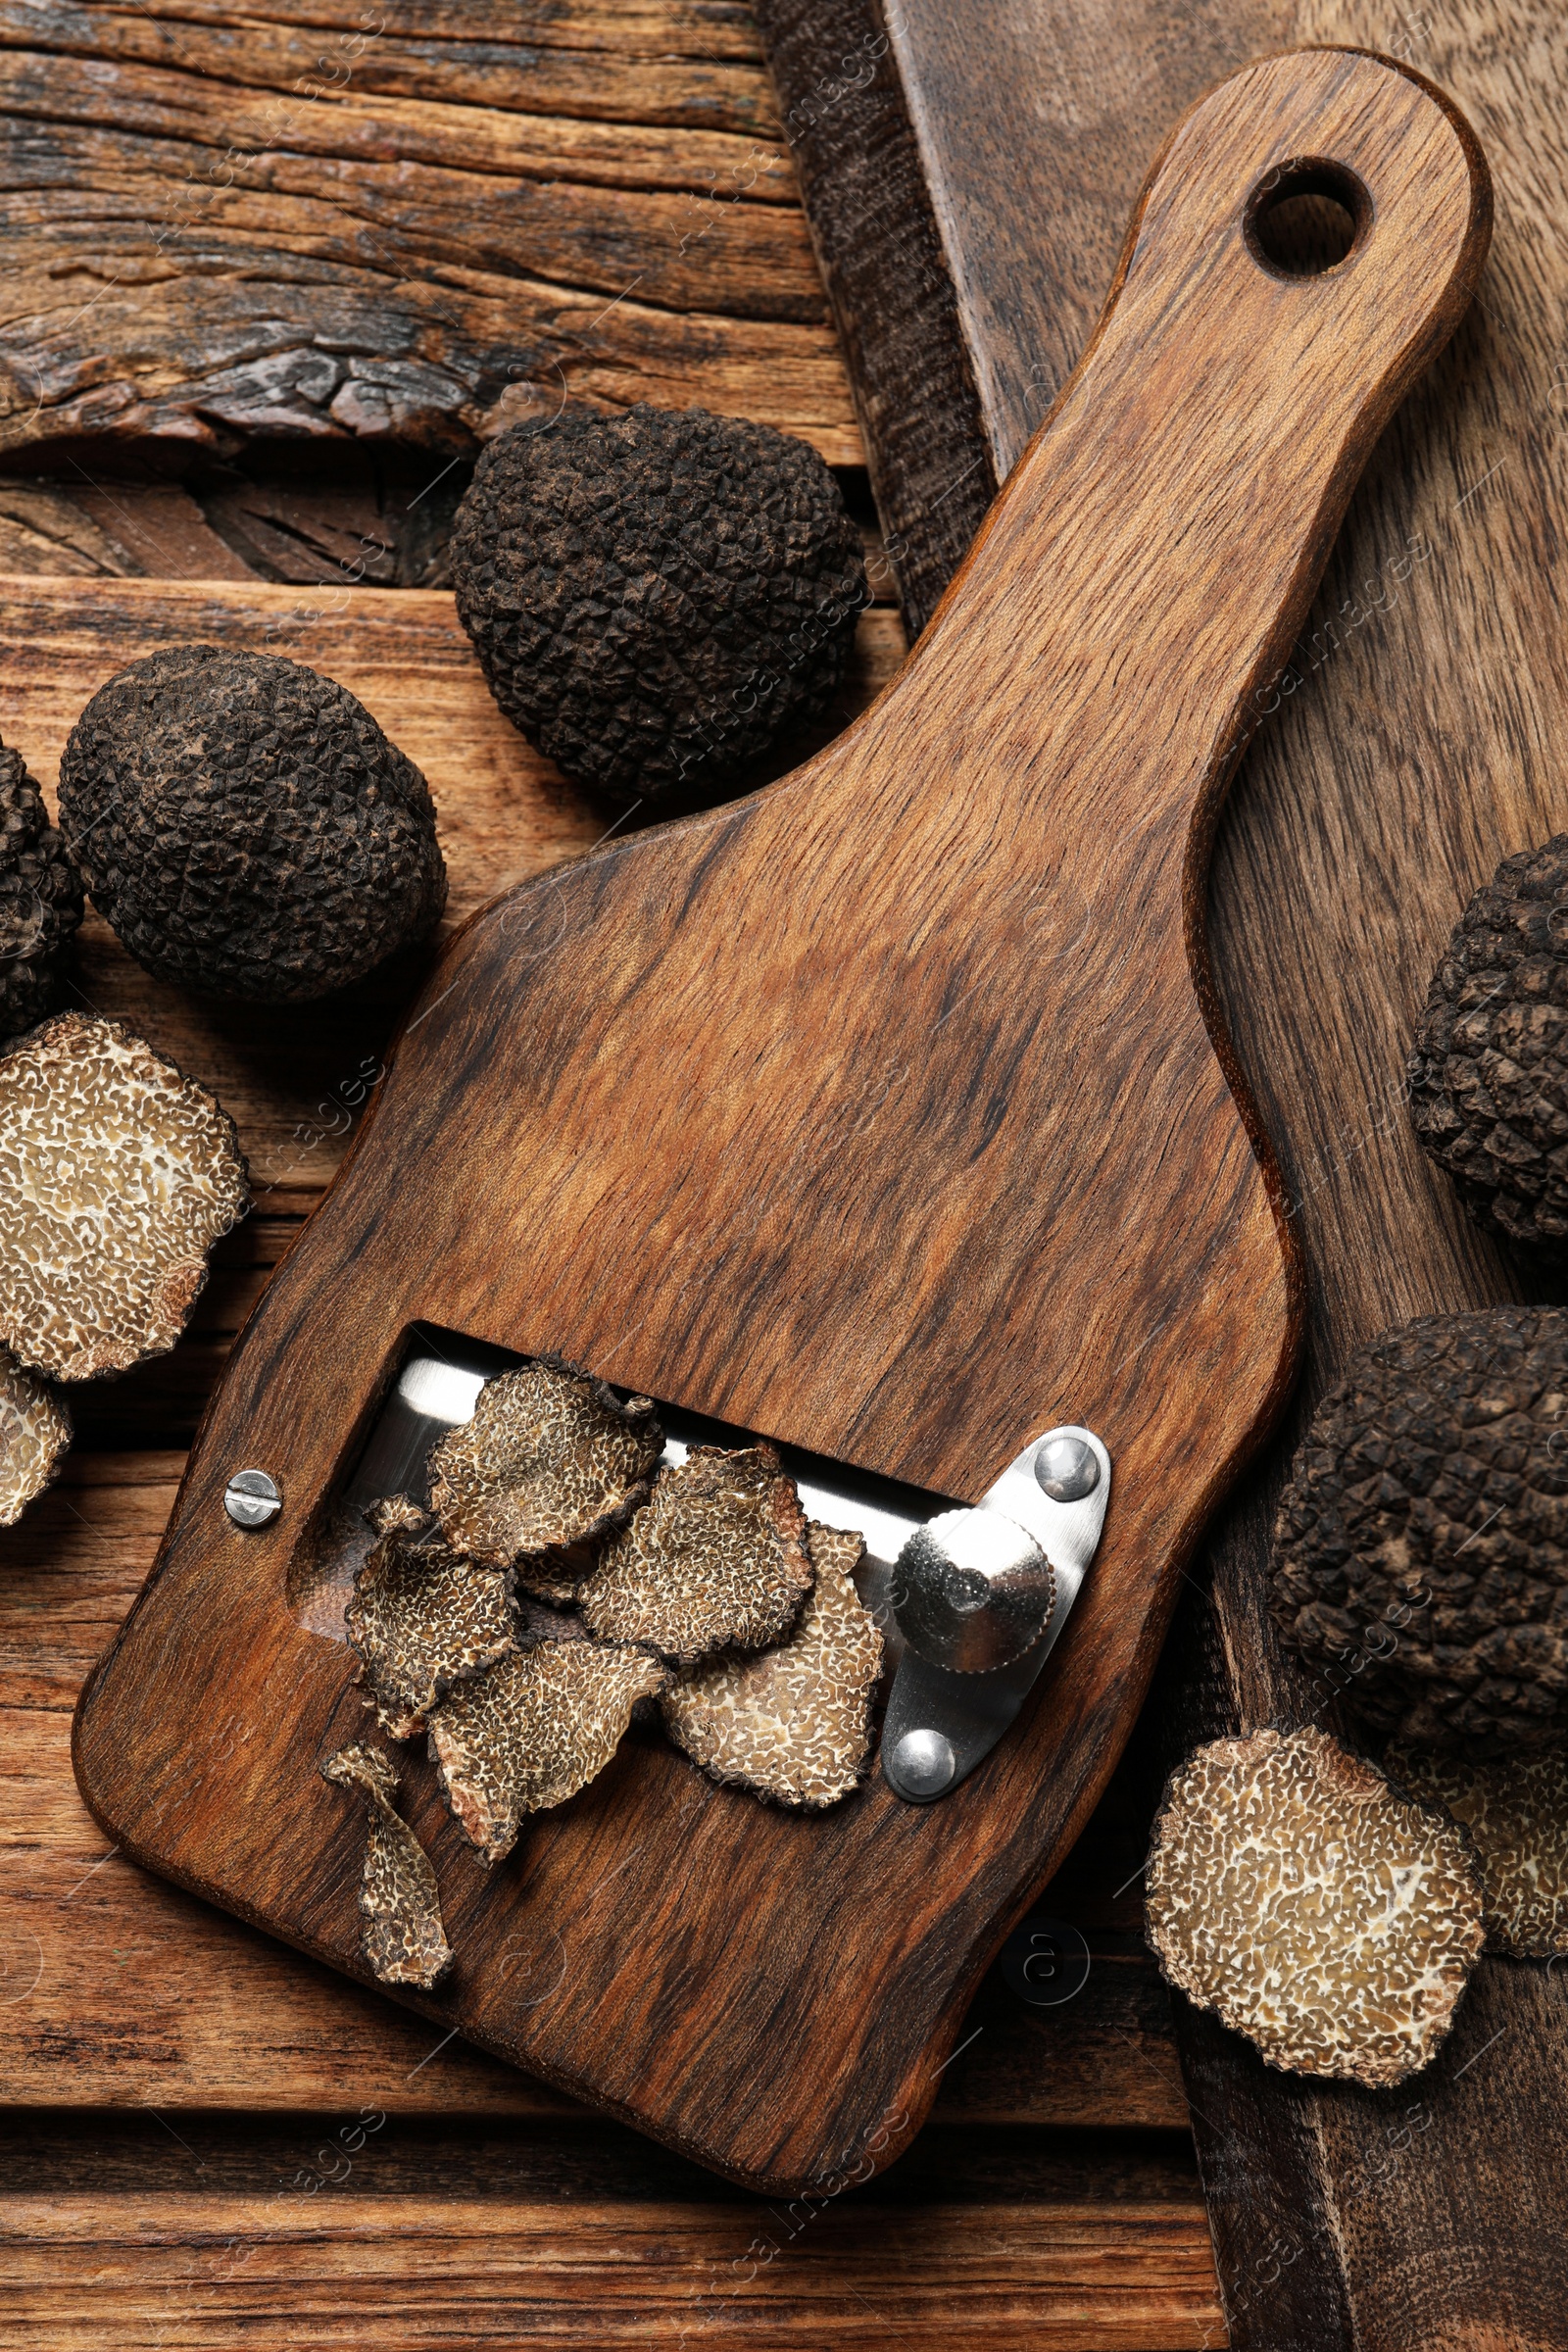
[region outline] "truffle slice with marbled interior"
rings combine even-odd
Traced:
[[[337,1787],[357,1791],[367,1800],[368,1836],[359,1902],[363,1922],[361,1947],[367,1963],[379,1982],[431,1989],[448,1970],[454,1957],[444,1935],[435,1871],[414,1833],[392,1806],[400,1776],[385,1753],[365,1744],[351,1744],[320,1764],[322,1777]]]
[[[371,1505],[365,1515],[378,1540],[355,1574],[354,1593],[344,1612],[349,1641],[360,1662],[358,1676],[382,1727],[395,1739],[409,1739],[424,1729],[429,1711],[452,1690],[516,1647],[515,1620],[509,1572],[471,1559],[439,1541],[433,1516],[400,1495]]]

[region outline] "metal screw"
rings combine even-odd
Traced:
[[[1034,1458],[1034,1475],[1040,1489],[1052,1499],[1059,1503],[1075,1502],[1094,1492],[1101,1478],[1100,1463],[1092,1447],[1081,1438],[1063,1433],[1052,1433],[1041,1442]]]
[[[946,1788],[953,1779],[957,1764],[955,1749],[944,1734],[930,1729],[915,1729],[905,1734],[898,1743],[892,1759],[897,1781],[906,1793],[918,1797],[936,1796]]]
[[[258,1529],[270,1523],[281,1511],[282,1499],[279,1488],[270,1475],[260,1469],[248,1468],[235,1473],[228,1482],[224,1496],[224,1507],[232,1521],[243,1528]]]

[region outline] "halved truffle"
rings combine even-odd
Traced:
[[[635,1396],[623,1401],[606,1384],[550,1355],[486,1383],[470,1420],[441,1439],[428,1458],[432,1502],[449,1542],[478,1558],[517,1566],[519,1582],[551,1600],[569,1599],[593,1559],[586,1546],[624,1521],[648,1496],[650,1480],[664,1442],[650,1399]]]
[[[0,1528],[16,1524],[28,1504],[54,1482],[70,1447],[74,1429],[68,1408],[53,1389],[18,1364],[9,1351],[0,1347]]]
[[[363,1956],[375,1977],[383,1983],[431,1989],[451,1966],[454,1956],[444,1935],[435,1871],[412,1829],[395,1811],[392,1801],[400,1777],[385,1753],[361,1743],[340,1749],[319,1766],[323,1778],[341,1788],[358,1790],[367,1801],[368,1837],[360,1897]]]
[[[460,508],[450,549],[458,608],[498,704],[521,731],[571,776],[623,800],[654,801],[677,788],[709,788],[771,746],[788,725],[821,715],[839,685],[866,589],[862,545],[829,468],[810,446],[766,426],[693,409],[670,411],[640,404],[616,416],[567,413],[542,432],[523,424],[488,443]]]
[[[1443,1806],[1467,1828],[1477,1851],[1483,1886],[1489,1948],[1520,1957],[1544,1957],[1568,1952],[1568,1752],[1559,1746],[1479,1763],[1403,1745],[1389,1749],[1382,1760],[1391,1776],[1419,1799]]]
[[[1483,1755],[1548,1743],[1568,1736],[1568,1310],[1512,1306],[1420,1319],[1386,1333],[1358,1351],[1314,1415],[1281,1502],[1276,1531],[1272,1608],[1284,1639],[1316,1668],[1321,1693],[1343,1698],[1381,1731],[1412,1742]]]
[[[159,976],[226,997],[275,1003],[310,1001],[355,980],[431,928],[445,904],[446,878],[427,783],[362,705],[340,685],[281,657],[188,645],[163,649],[131,664],[92,697],[69,738],[61,765],[61,829],[97,906],[132,956]]]
[[[779,1646],[752,1655],[725,1654],[700,1662],[665,1690],[660,1703],[669,1737],[712,1779],[742,1787],[786,1806],[818,1809],[837,1802],[858,1786],[869,1747],[871,1711],[881,1671],[884,1640],[858,1595],[852,1577],[865,1547],[859,1536],[808,1522],[806,1538],[815,1580],[794,1628]]]
[[[430,1716],[429,1743],[444,1794],[464,1832],[485,1862],[494,1864],[513,1850],[524,1814],[561,1804],[610,1764],[639,1698],[657,1695],[667,1680],[666,1670],[646,1650],[569,1639],[544,1642],[507,1658],[454,1691]]]
[[[1408,1062],[1411,1116],[1425,1151],[1452,1176],[1468,1208],[1485,1227],[1551,1263],[1568,1260],[1568,837],[1567,833],[1502,861],[1493,878],[1472,896],[1431,984]]]
[[[425,1729],[428,1713],[453,1689],[517,1647],[511,1581],[507,1571],[475,1561],[438,1540],[435,1519],[403,1496],[370,1505],[365,1515],[378,1540],[354,1575],[354,1594],[344,1611],[349,1642],[361,1663],[357,1674],[381,1725],[394,1739],[409,1739]]]
[[[35,1022],[48,1009],[70,943],[80,921],[83,905],[82,880],[48,817],[38,785],[16,751],[0,746],[0,1039]]]
[[[782,1470],[776,1450],[766,1443],[730,1452],[717,1447],[694,1446],[684,1463],[662,1471],[647,1506],[602,1546],[598,1564],[577,1597],[590,1631],[610,1641],[645,1643],[682,1665],[724,1646],[752,1650],[778,1640],[794,1621],[812,1581],[804,1515],[793,1481]]]
[[[1172,1776],[1156,1820],[1146,1881],[1148,1936],[1169,1982],[1253,2042],[1268,2065],[1290,2072],[1350,2080],[1372,2088],[1396,2083],[1426,2065],[1446,2036],[1484,1941],[1480,1878],[1466,1836],[1451,1820],[1401,1795],[1379,1770],[1310,1725],[1287,1736],[1268,1730],[1203,1746]]]
[[[0,1257],[0,1339],[26,1367],[71,1382],[121,1371],[172,1348],[206,1280],[208,1251],[249,1206],[246,1167],[233,1123],[210,1094],[116,1022],[67,1012],[46,1022],[0,1054],[0,1197],[8,1200],[6,1246]]]

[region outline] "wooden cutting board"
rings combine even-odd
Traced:
[[[356,1975],[360,1832],[314,1765],[363,1720],[343,1644],[303,1628],[288,1597],[418,1319],[526,1352],[556,1346],[613,1382],[969,1502],[1034,1433],[1065,1419],[1095,1427],[1117,1476],[1100,1561],[1023,1720],[978,1773],[937,1805],[904,1806],[880,1779],[826,1817],[796,1819],[706,1783],[661,1742],[636,1738],[577,1800],[533,1825],[515,1862],[487,1875],[464,1848],[422,1765],[410,1769],[411,1815],[435,1857],[457,1970],[423,2011],[753,2186],[792,2189],[916,2130],[976,1977],[1092,1806],[1144,1693],[1183,1560],[1287,1393],[1299,1323],[1298,1269],[1212,1021],[1201,908],[1209,842],[1224,786],[1296,632],[1371,443],[1468,302],[1491,228],[1486,170],[1465,124],[1420,81],[1359,52],[1273,58],[1231,78],[1180,126],[1147,185],[1100,330],[917,649],[879,704],[824,754],[761,796],[600,851],[501,900],[462,932],[412,1014],[358,1147],[249,1324],[202,1430],[149,1587],[81,1698],[75,1759],[87,1801],[124,1851]],[[1264,266],[1253,225],[1308,159],[1354,206],[1358,240],[1341,267],[1304,278]],[[226,1478],[248,1462],[275,1470],[286,1507],[270,1530],[243,1535],[222,1514]]]

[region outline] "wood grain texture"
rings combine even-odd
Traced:
[[[608,37],[601,8],[550,10],[547,38],[474,9],[300,10],[277,0],[249,13],[7,3],[0,10],[0,215],[9,260],[0,311],[0,452],[110,437],[224,450],[256,435],[411,445],[463,454],[518,416],[554,414],[567,399],[616,409],[639,399],[745,414],[802,432],[837,463],[860,458],[853,412],[749,22],[735,9],[636,13]]]
[[[1032,1431],[1073,1417],[1102,1432],[1118,1470],[1102,1560],[1020,1729],[950,1801],[914,1810],[879,1781],[818,1822],[763,1813],[635,1733],[606,1775],[529,1837],[519,1870],[480,1879],[416,1766],[410,1807],[436,1859],[460,1970],[421,2009],[753,2185],[792,2189],[888,2125],[897,2145],[917,2126],[983,1963],[1086,1817],[1127,1734],[1198,1529],[1282,1398],[1294,1352],[1292,1273],[1266,1187],[1202,1020],[1201,885],[1212,819],[1263,678],[1292,638],[1369,444],[1464,303],[1487,242],[1486,173],[1462,125],[1411,78],[1341,52],[1275,60],[1233,79],[1187,122],[1152,177],[1102,329],[911,662],[858,725],[771,793],[576,861],[466,928],[411,1019],[357,1153],[268,1291],[205,1424],[153,1580],[78,1709],[76,1761],[90,1804],[125,1851],[356,1972],[355,1834],[301,1763],[359,1715],[338,1644],[303,1635],[284,1604],[289,1566],[345,1471],[416,1316],[528,1350],[556,1345],[612,1378],[959,1498],[974,1499]],[[1297,153],[1333,154],[1375,190],[1378,229],[1345,270],[1303,284],[1263,270],[1243,238],[1244,207],[1272,165]],[[253,1541],[226,1527],[220,1500],[236,1449],[278,1466],[291,1508]],[[1170,513],[1184,519],[1180,563],[1147,561]],[[548,1995],[485,1965],[510,1944]]]
[[[1094,321],[1097,284],[1115,259],[1115,202],[1133,186],[1139,139],[1176,115],[1192,61],[1220,66],[1298,39],[1367,41],[1396,51],[1451,89],[1481,131],[1499,185],[1499,233],[1476,311],[1377,456],[1221,827],[1211,893],[1218,980],[1230,1026],[1287,1164],[1310,1271],[1308,1371],[1297,1417],[1217,1548],[1212,1608],[1196,1603],[1176,1739],[1324,1711],[1274,1652],[1263,1608],[1271,1506],[1299,1422],[1355,1343],[1408,1313],[1553,1294],[1471,1228],[1414,1147],[1402,1103],[1402,1054],[1432,963],[1465,897],[1502,856],[1562,827],[1557,743],[1564,729],[1559,554],[1565,527],[1558,381],[1568,313],[1559,114],[1568,62],[1561,15],[1531,0],[1439,12],[1338,3],[1151,12],[1138,0],[983,9],[956,39],[952,12],[910,0],[894,17],[902,102],[923,130],[922,167],[966,303],[987,431],[956,433],[955,464],[1014,445],[1032,420],[1021,391],[1070,363]],[[1422,2110],[1283,2082],[1238,2041],[1182,2007],[1183,2048],[1234,2343],[1262,2352],[1426,2352],[1426,2347],[1568,2344],[1568,2277],[1550,2198],[1568,2147],[1559,2017],[1531,1970],[1487,1962],[1475,1991],[1474,2031],[1414,2092]],[[886,272],[857,333],[898,342],[917,404],[922,381],[897,272]],[[808,205],[854,216],[860,159],[832,154],[806,186]],[[950,364],[940,339],[928,363],[933,384]],[[973,73],[976,50],[1003,61],[995,74]]]

